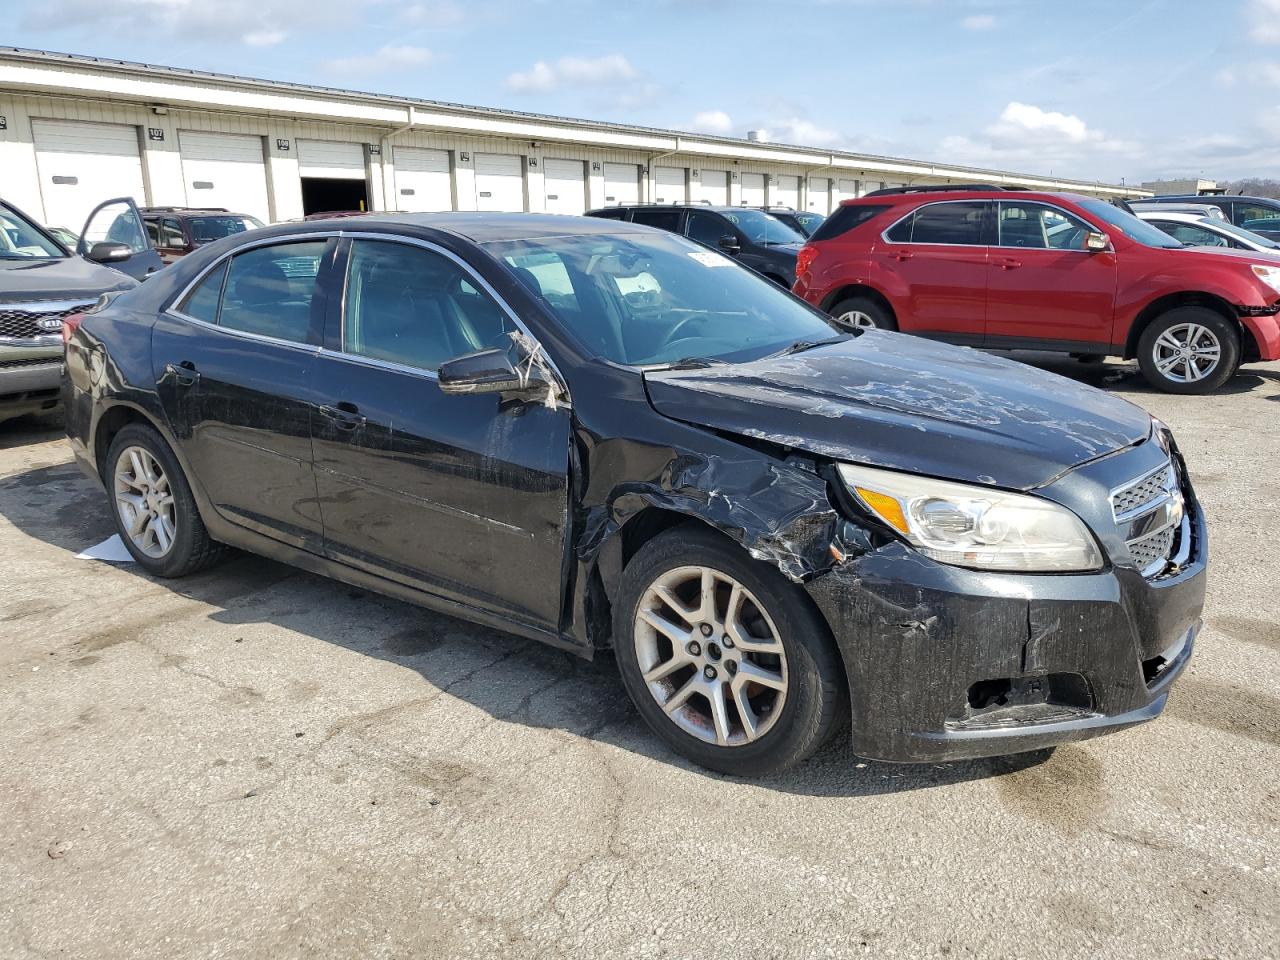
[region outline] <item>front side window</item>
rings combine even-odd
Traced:
[[[1059,210],[1042,204],[1023,202],[1000,202],[997,234],[999,246],[1067,250],[1085,250],[1085,236],[1093,230],[1088,224]]]
[[[776,352],[799,340],[822,341],[839,335],[823,317],[754,271],[744,269],[731,259],[675,235],[654,233],[607,236],[570,236],[488,243],[484,246],[529,287],[531,278],[555,277],[555,289],[542,289],[542,298],[559,322],[593,354],[620,364],[635,366],[663,365],[686,359],[745,360]]]
[[[1181,244],[1158,228],[1142,220],[1111,203],[1093,198],[1073,198],[1074,204],[1106,225],[1106,232],[1117,231],[1143,245],[1160,248],[1179,248]]]
[[[279,244],[256,248],[232,257],[218,316],[218,325],[227,328],[299,343],[315,342],[312,306],[317,286],[317,279],[326,244],[323,240]]]
[[[1231,245],[1227,238],[1197,225],[1174,221],[1152,221],[1161,229],[1172,237],[1187,245],[1198,246],[1211,246],[1226,247]]]
[[[924,244],[966,245],[983,245],[984,225],[990,204],[985,201],[960,201],[929,204],[918,208],[913,214],[894,226],[887,234],[890,241]]]
[[[718,215],[692,210],[689,214],[686,229],[686,234],[690,239],[711,247],[718,247],[720,240],[727,236],[732,237],[732,230]]]
[[[1240,201],[1234,203],[1234,221],[1238,224],[1246,226],[1248,221],[1261,220],[1273,220],[1280,219],[1280,206],[1272,206]]]
[[[118,201],[105,204],[97,209],[86,226],[84,240],[89,248],[98,242],[120,243],[126,245],[135,254],[147,251],[151,246],[141,220],[132,204],[126,201]]]
[[[436,252],[403,243],[357,239],[352,243],[343,304],[342,347],[344,352],[432,371],[448,360],[483,349],[508,345],[514,326],[498,304],[472,283],[466,271],[452,260]],[[553,286],[555,276],[544,268],[540,273]]]

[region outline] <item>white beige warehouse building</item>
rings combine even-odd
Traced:
[[[78,230],[91,207],[108,197],[131,196],[141,205],[216,206],[275,222],[329,209],[544,211],[576,215],[589,208],[640,201],[700,201],[736,205],[778,204],[825,213],[839,201],[890,185],[977,181],[1047,190],[1070,190],[1103,197],[1143,195],[1137,189],[921,161],[896,159],[348,91],[16,48],[0,48],[0,196],[47,224]]]

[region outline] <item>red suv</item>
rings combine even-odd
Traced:
[[[1243,251],[1188,247],[1108,202],[1076,195],[1013,191],[981,186],[885,190],[843,203],[816,232],[799,254],[794,292],[847,326],[895,329],[955,343],[998,349],[1020,348],[1065,351],[1089,360],[1111,355],[1138,359],[1143,374],[1155,388],[1178,393],[1206,393],[1222,385],[1243,361],[1280,359],[1280,259]]]

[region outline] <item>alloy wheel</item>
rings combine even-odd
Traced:
[[[124,448],[117,459],[114,472],[114,494],[119,515],[126,532],[135,547],[149,558],[161,559],[172,549],[176,528],[175,500],[166,475],[157,458],[144,447],[135,445]]]
[[[874,329],[877,325],[873,317],[861,310],[851,310],[834,317],[837,323],[849,328]]]
[[[1153,345],[1153,360],[1157,371],[1171,381],[1181,383],[1193,383],[1202,380],[1214,372],[1220,362],[1222,347],[1217,336],[1210,328],[1194,322],[1186,322],[1171,326],[1157,337]]]
[[[682,730],[709,744],[734,747],[753,742],[768,733],[780,717],[788,689],[788,670],[784,648],[771,617],[749,590],[729,575],[705,566],[683,566],[666,572],[652,582],[639,600],[633,633],[636,654],[645,685],[665,714]]]

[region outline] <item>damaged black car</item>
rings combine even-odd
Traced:
[[[375,216],[279,226],[211,243],[142,285],[71,319],[63,389],[69,438],[82,466],[103,485],[122,540],[149,574],[177,578],[212,564],[226,544],[591,657],[612,648],[625,688],[645,722],[677,752],[716,771],[759,776],[806,758],[850,719],[857,754],[893,761],[951,760],[1032,750],[1107,733],[1156,717],[1190,655],[1201,620],[1207,553],[1205,523],[1170,431],[1134,404],[1008,360],[881,331],[843,332],[784,290],[719,254],[668,233],[617,221],[537,215],[443,214]]]

